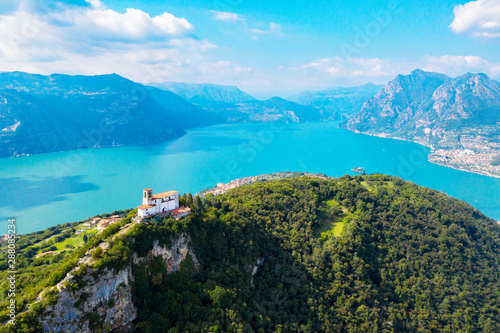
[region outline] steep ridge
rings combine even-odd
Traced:
[[[193,84],[174,82],[166,82],[162,83],[151,83],[148,85],[173,92],[191,103],[204,107],[212,106],[217,104],[236,103],[245,102],[255,100],[255,98],[249,94],[240,90],[240,89],[235,86],[229,86],[213,84]]]
[[[156,101],[148,92],[145,87],[117,75],[83,76],[55,75],[46,76],[15,72],[13,73],[0,73],[0,157],[6,157],[86,148],[150,144],[178,137],[186,133],[176,120],[176,114]]]
[[[430,157],[431,161],[464,170],[495,176],[500,176],[500,168],[496,162],[500,156],[500,84],[483,74],[467,74],[453,79],[441,74],[425,72],[420,70],[415,70],[410,75],[404,76],[400,75],[390,82],[373,98],[365,102],[360,112],[340,126],[354,132],[413,141],[432,147],[435,151]]]

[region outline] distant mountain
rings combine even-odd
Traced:
[[[364,103],[361,111],[340,126],[356,132],[415,141],[435,148],[458,150],[452,153],[440,152],[441,156],[436,157],[440,163],[464,169],[472,168],[481,173],[500,174],[500,168],[496,169],[489,164],[500,152],[500,84],[484,74],[468,74],[452,79],[445,75],[415,70],[409,75],[400,75],[384,87],[376,96]],[[464,149],[468,150],[466,158],[459,156]]]
[[[11,73],[0,73],[0,157],[4,157],[51,152],[83,148],[149,144],[178,137],[186,133],[177,121],[178,112],[155,100],[144,86],[117,75],[81,76],[73,76],[56,74],[48,76],[15,72]]]
[[[297,104],[277,97],[264,101],[259,101],[235,87],[222,86],[209,84],[195,85],[176,83],[163,84],[161,88],[141,85],[115,74],[92,76],[75,76],[55,74],[49,76],[17,72],[0,73],[0,157],[5,157],[61,151],[83,148],[106,147],[150,144],[178,137],[185,134],[185,129],[221,123],[240,122],[304,122],[328,119],[329,115],[317,108]],[[164,90],[168,86],[174,91]],[[199,105],[193,105],[190,101]]]
[[[175,123],[185,129],[216,124],[225,122],[225,120],[204,109],[196,106],[187,101],[176,94],[170,91],[148,86],[147,89],[150,95],[162,106],[169,110],[172,118],[175,119]]]
[[[174,82],[167,82],[163,83],[151,83],[148,85],[161,89],[170,91],[176,94],[193,104],[203,107],[211,106],[219,104],[234,103],[252,101],[256,99],[249,94],[242,91],[235,86],[229,86],[213,84],[193,84]]]
[[[271,122],[275,121],[292,122],[300,122],[317,121],[322,120],[323,114],[316,108],[301,105],[278,97],[274,97],[264,101],[256,100],[230,104],[220,104],[211,108],[210,111],[216,115],[216,117],[224,119],[228,122]]]
[[[490,124],[500,121],[500,83],[492,80],[484,74],[471,74],[469,73],[454,79],[439,87],[435,92],[433,96],[433,109],[441,120],[463,120],[463,123],[474,124]]]
[[[277,97],[271,98],[264,101],[258,100],[234,86],[227,86],[212,84],[191,84],[172,82],[152,84],[148,88],[153,96],[159,101],[164,100],[163,94],[175,94],[181,97],[186,101],[198,106],[208,113],[198,118],[198,123],[204,124],[246,122],[271,122],[275,121],[298,122],[323,120],[329,115],[317,108],[302,105]],[[190,114],[192,110],[185,113]]]
[[[289,100],[293,101],[299,104],[315,107],[323,110],[327,114],[331,114],[331,119],[338,119],[342,116],[347,117],[360,111],[365,101],[375,96],[383,86],[370,83],[366,84],[367,85],[346,88],[340,87],[332,87],[319,91],[307,91],[290,96]]]
[[[499,120],[500,114],[500,83],[492,80],[483,74],[466,74],[457,78],[453,79],[441,74],[425,72],[420,70],[416,70],[406,76],[400,75],[384,87],[376,96],[365,103],[361,111],[343,125],[347,129],[375,134],[380,133],[431,143],[435,143],[444,131],[464,125],[479,125],[493,123]]]

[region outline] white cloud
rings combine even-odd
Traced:
[[[219,21],[230,22],[236,22],[244,19],[243,18],[242,16],[235,13],[229,12],[224,12],[212,10],[211,12],[212,14],[212,18]]]
[[[147,82],[144,78],[154,72],[155,77],[166,77],[170,79],[193,78],[204,64],[212,61],[205,56],[205,52],[217,47],[206,40],[200,40],[193,35],[194,28],[186,19],[177,17],[169,13],[153,16],[140,10],[129,8],[123,14],[107,8],[98,0],[73,0],[42,2],[31,0],[22,0],[10,12],[0,12],[0,71],[8,71],[17,70],[45,74],[57,73],[78,74],[101,74],[114,72],[140,82]]]
[[[494,78],[498,77],[500,74],[500,64],[492,63],[478,56],[461,56],[445,55],[443,56],[434,57],[428,56],[424,57],[422,69],[424,70],[444,73],[451,76],[458,76],[468,72],[477,73],[484,73]]]
[[[335,78],[340,78],[351,79],[353,76],[365,79],[377,81],[384,80],[390,80],[398,74],[406,74],[417,68],[427,71],[443,73],[453,77],[462,75],[468,72],[477,73],[484,73],[494,78],[500,76],[500,64],[490,62],[478,56],[456,56],[452,55],[436,56],[428,56],[428,55],[415,62],[394,62],[386,59],[372,58],[352,58],[344,59],[336,57],[317,60],[307,64],[297,67],[290,68],[295,71],[306,70],[312,70],[325,73]]]
[[[168,12],[151,18],[146,12],[135,9],[128,9],[123,14],[107,9],[97,0],[92,0],[92,5],[88,7],[65,6],[36,11],[28,5],[20,5],[15,12],[0,16],[0,47],[3,51],[8,50],[7,54],[15,57],[19,53],[24,53],[41,48],[46,48],[53,51],[59,48],[68,50],[77,45],[82,45],[81,49],[91,53],[101,46],[100,41],[121,43],[125,44],[150,42],[152,41],[165,42],[173,38],[187,37],[193,30],[192,26],[185,18],[178,18]]]
[[[268,35],[275,35],[279,36],[283,35],[281,24],[272,22],[269,24],[269,28],[265,30],[264,29],[260,29],[254,28],[250,29],[251,32],[255,34]]]
[[[313,70],[327,75],[325,79],[352,79],[353,77],[360,78],[365,78],[371,80],[392,75],[394,66],[387,60],[375,58],[351,58],[345,59],[337,57],[329,58],[320,59],[298,67],[292,67],[291,69],[296,71],[307,70]]]
[[[453,31],[457,33],[467,33],[474,36],[494,38],[495,37],[500,37],[500,1],[496,0],[478,0],[469,2],[463,5],[457,5],[454,9],[454,19],[450,26]]]
[[[213,76],[221,74],[229,74],[233,75],[235,74],[250,73],[252,68],[237,65],[232,62],[228,61],[218,61],[206,63],[200,66],[202,76],[203,75],[209,75]]]
[[[145,12],[135,9],[127,9],[123,15],[112,10],[98,10],[90,10],[74,18],[75,28],[80,29],[84,27],[93,27],[90,31],[95,37],[100,37],[104,39],[133,41],[158,40],[165,39],[174,36],[182,35],[190,32],[193,28],[189,22],[183,18],[178,18],[169,13],[163,13],[162,15],[151,17]]]

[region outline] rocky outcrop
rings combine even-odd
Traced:
[[[95,325],[110,332],[132,332],[132,322],[136,317],[137,311],[132,303],[131,288],[132,277],[131,268],[127,268],[118,272],[114,272],[107,269],[97,272],[90,269],[82,279],[84,286],[75,291],[70,288],[61,288],[58,298],[57,303],[49,307],[43,314],[40,320],[44,332],[62,333],[69,332],[92,332]],[[74,283],[74,279],[68,279],[67,283]]]
[[[344,128],[355,131],[371,133],[399,133],[400,130],[407,132],[416,128],[417,122],[423,118],[428,122],[429,113],[425,111],[429,108],[429,103],[435,90],[442,85],[451,79],[444,75],[436,73],[430,73],[419,70],[415,70],[408,76],[399,75],[392,81],[387,84],[376,96],[365,102],[360,112],[341,126],[345,127]],[[407,126],[413,126],[409,130]]]
[[[353,132],[411,141],[433,148],[434,152],[428,157],[431,162],[463,170],[496,177],[500,176],[500,167],[495,162],[500,154],[498,139],[500,135],[500,84],[484,74],[467,74],[452,79],[441,74],[416,70],[405,76],[400,75],[384,87],[376,96],[365,102],[360,112],[339,126]]]
[[[400,75],[390,82],[373,98],[365,102],[361,111],[345,123],[341,127],[357,132],[406,139],[422,143],[431,143],[438,138],[445,137],[448,132],[463,128],[473,128],[495,123],[500,119],[500,84],[483,74],[467,74],[453,79],[441,74],[415,70],[410,75],[404,76]]]
[[[174,239],[170,247],[160,246],[158,241],[154,241],[152,249],[148,253],[145,258],[139,257],[135,252],[133,261],[135,265],[145,260],[151,260],[157,256],[161,256],[165,265],[167,268],[167,273],[169,274],[179,270],[181,262],[185,260],[188,254],[189,254],[196,269],[199,267],[199,264],[195,254],[192,251],[189,246],[189,238],[186,234],[182,234]]]
[[[137,315],[137,310],[132,301],[132,288],[133,278],[131,265],[117,272],[104,268],[97,270],[89,268],[78,281],[74,276],[76,269],[71,272],[54,288],[59,291],[57,302],[46,309],[39,320],[44,332],[60,333],[73,332],[89,333],[94,332],[133,332],[133,322]],[[145,257],[139,257],[135,252],[133,259],[134,264],[152,260],[160,255],[167,268],[168,274],[180,270],[182,262],[187,258],[192,261],[195,268],[199,267],[198,260],[189,246],[189,236],[182,234],[172,240],[171,246],[160,246],[158,241],[154,241],[152,248]]]
[[[253,277],[257,274],[259,267],[261,267],[263,265],[265,258],[259,258],[257,261],[256,265],[253,267],[252,272],[251,286],[255,286],[254,285]]]

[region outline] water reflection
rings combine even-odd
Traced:
[[[75,176],[55,177],[37,177],[30,179],[17,177],[0,179],[0,207],[10,207],[12,210],[19,211],[38,206],[45,205],[58,201],[64,201],[68,199],[67,194],[80,193],[90,191],[95,191],[100,188],[95,184],[85,181],[85,176],[81,175],[73,175]]]

